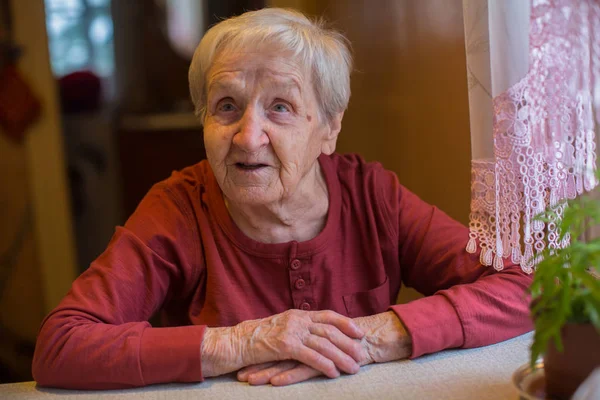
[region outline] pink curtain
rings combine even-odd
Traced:
[[[536,214],[566,198],[572,198],[595,187],[597,117],[600,104],[600,1],[591,0],[463,0],[470,100],[472,147],[472,187],[470,235],[466,250],[474,254],[480,247],[482,264],[502,270],[504,258],[508,258],[529,273],[535,268],[534,256],[547,247],[556,248],[566,245],[558,240],[556,220],[546,224],[532,219]]]

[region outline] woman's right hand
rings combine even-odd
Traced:
[[[362,347],[356,339],[362,339],[364,333],[351,319],[331,311],[311,311],[290,310],[264,319],[245,321],[231,328],[207,328],[202,346],[202,367],[204,376],[215,376],[236,370],[246,366],[281,360],[296,360],[321,372],[331,378],[339,377],[341,371],[351,374],[358,372],[363,351]]]

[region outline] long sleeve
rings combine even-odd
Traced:
[[[147,321],[165,302],[174,297],[186,296],[196,288],[203,271],[198,229],[184,196],[178,195],[163,184],[158,184],[150,191],[122,229],[118,228],[107,248],[73,284],[68,294],[43,322],[38,338],[32,367],[34,379],[41,385],[67,388],[104,389],[133,387],[165,382],[193,382],[202,380],[200,349],[205,326],[186,326],[170,328],[153,328]]]
[[[382,206],[388,209],[390,223],[395,225],[389,229],[397,232],[399,247],[399,257],[404,285],[415,289],[426,296],[406,304],[392,306],[412,337],[413,347],[411,358],[453,347],[463,347],[468,348],[488,345],[508,339],[531,330],[532,324],[529,314],[527,289],[533,277],[525,274],[519,266],[506,262],[503,271],[480,265],[478,254],[469,254],[464,250],[468,237],[468,229],[438,209],[426,203],[398,183],[396,176],[387,172],[381,176]]]

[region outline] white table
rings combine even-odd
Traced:
[[[158,385],[138,389],[103,391],[75,391],[41,388],[33,382],[0,385],[0,399],[65,399],[69,400],[98,399],[142,399],[146,400],[161,399],[233,399],[237,400],[254,399],[303,399],[307,400],[324,399],[429,399],[448,400],[479,399],[518,400],[518,393],[511,383],[511,376],[515,369],[528,361],[531,337],[530,333],[502,343],[477,349],[451,350],[427,356],[411,361],[400,361],[363,367],[358,374],[331,380],[319,378],[287,387],[253,386],[236,381],[233,375],[210,379],[198,384],[180,384]]]

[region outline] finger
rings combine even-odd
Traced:
[[[314,324],[309,329],[310,333],[327,339],[342,351],[350,356],[358,363],[359,363],[365,358],[363,346],[357,341],[347,336],[334,326],[325,324]]]
[[[305,341],[305,345],[309,347],[333,362],[338,369],[349,374],[354,374],[359,371],[360,367],[356,361],[350,356],[341,350],[325,338],[315,335],[310,335]]]
[[[337,378],[340,374],[333,361],[316,351],[306,346],[301,346],[292,354],[292,358],[321,372],[329,378]],[[316,338],[317,336],[311,335]]]
[[[263,385],[269,383],[270,379],[275,376],[284,372],[292,369],[298,366],[298,362],[291,360],[286,360],[278,363],[270,367],[254,373],[248,376],[248,383],[252,385]]]
[[[248,380],[248,376],[251,374],[255,373],[268,368],[278,363],[279,362],[268,362],[264,363],[253,365],[240,369],[237,374],[237,379],[240,381],[245,382]]]
[[[314,369],[303,364],[299,364],[294,368],[276,375],[271,378],[270,383],[275,386],[282,386],[289,385],[305,381],[314,377],[322,375],[321,372]]]
[[[333,311],[325,310],[311,313],[311,318],[313,322],[322,323],[332,325],[339,329],[343,333],[352,338],[361,339],[364,337],[365,333],[352,319],[339,314]]]

